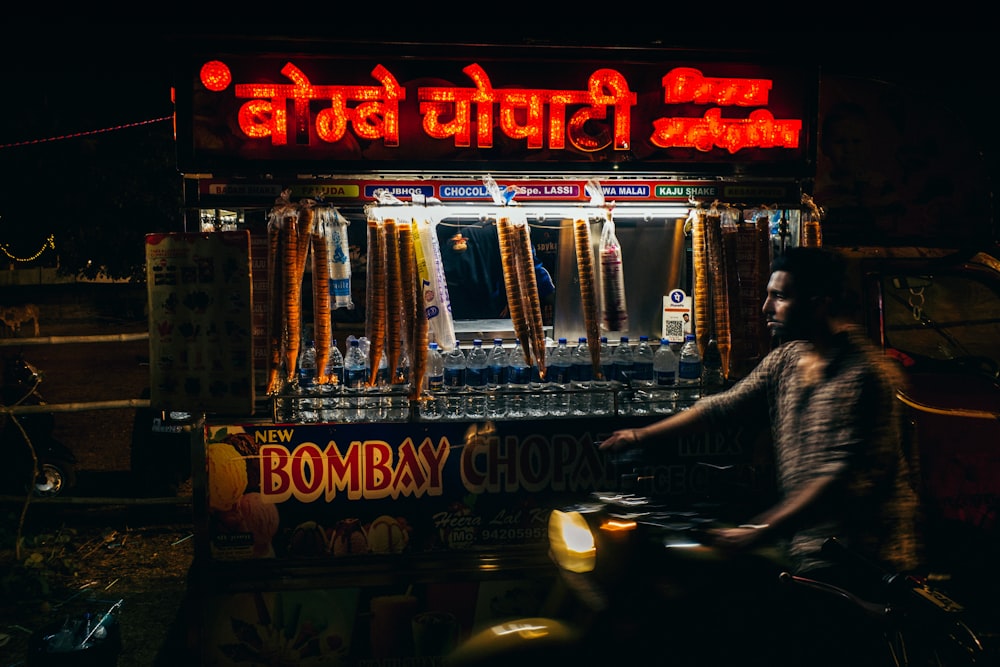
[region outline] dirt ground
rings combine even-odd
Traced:
[[[7,528],[14,526],[20,508],[4,505],[4,530],[0,532],[0,565],[4,573],[0,588],[0,630],[7,644],[0,648],[0,665],[46,665],[44,652],[29,659],[30,643],[47,626],[81,618],[86,613],[102,614],[120,600],[122,605],[114,614],[122,631],[117,667],[141,667],[196,664],[186,621],[191,618],[187,583],[194,551],[191,526],[177,517],[170,520],[118,508],[104,507],[70,511],[51,507],[29,509],[19,558],[15,558],[15,535]]]
[[[188,635],[189,599],[187,583],[194,556],[189,482],[176,489],[176,501],[162,504],[135,504],[128,502],[140,494],[144,482],[132,476],[133,430],[139,435],[134,445],[140,450],[161,444],[148,434],[147,413],[136,424],[136,409],[105,409],[56,414],[56,437],[71,447],[78,459],[80,487],[70,493],[123,499],[121,504],[84,502],[74,503],[30,503],[22,519],[23,501],[6,496],[0,506],[3,518],[0,530],[0,667],[51,664],[28,657],[31,638],[48,625],[82,617],[85,612],[102,613],[121,599],[122,605],[115,613],[122,635],[117,667],[195,664]],[[140,398],[149,385],[147,341],[119,343],[17,344],[0,348],[4,356],[20,352],[45,373],[40,390],[48,403],[88,402]],[[41,336],[77,336],[145,332],[145,322],[43,323]],[[168,452],[166,460],[177,461],[177,452]]]

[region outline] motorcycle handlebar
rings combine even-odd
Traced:
[[[868,601],[845,589],[832,584],[783,571],[779,575],[779,581],[788,585],[796,585],[836,597],[846,601],[859,609],[865,614],[877,619],[885,619],[891,616],[894,610],[891,606],[883,603]]]

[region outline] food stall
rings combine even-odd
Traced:
[[[704,353],[716,347],[725,381],[737,380],[767,349],[758,310],[771,254],[787,244],[819,243],[820,214],[807,195],[814,166],[817,71],[801,64],[751,63],[677,51],[336,43],[269,45],[190,43],[178,61],[175,96],[179,169],[185,186],[186,232],[147,237],[151,341],[151,404],[162,410],[205,415],[204,438],[192,450],[197,557],[191,583],[199,597],[198,641],[204,664],[434,664],[458,638],[501,617],[530,615],[542,609],[553,571],[546,555],[546,513],[561,502],[645,477],[647,472],[599,453],[594,444],[618,427],[643,424],[685,407],[702,387],[660,393],[610,376],[597,352],[603,336],[614,346],[624,337],[680,344],[690,331]],[[537,374],[525,387],[489,389],[498,401],[522,391],[527,411],[486,418],[428,417],[427,349],[430,343],[469,350],[475,340],[523,345]],[[737,428],[664,445],[660,492],[690,507],[709,493],[714,471],[728,468],[751,500],[769,494],[759,434]],[[547,385],[545,357],[560,338],[590,346],[594,382],[583,388]],[[326,370],[331,349],[346,354],[351,340],[368,350],[360,384]],[[548,409],[551,393],[609,399],[605,411]],[[300,350],[315,341],[319,360],[312,390],[300,384]]]

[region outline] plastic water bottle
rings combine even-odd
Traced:
[[[402,350],[398,361],[395,375],[389,378],[389,384],[387,388],[388,399],[388,406],[387,419],[391,421],[409,421],[409,410],[410,370],[410,360],[406,350]]]
[[[649,341],[649,337],[645,335],[641,335],[634,352],[633,375],[634,384],[640,387],[651,387],[654,383],[654,351]]]
[[[345,362],[344,357],[339,348],[337,339],[332,339],[329,351],[325,370],[325,374],[328,378],[327,385],[338,391],[341,389],[344,383],[344,372]]]
[[[486,416],[491,419],[505,418],[507,412],[505,388],[506,381],[507,351],[503,346],[502,338],[494,338],[492,347],[488,354],[487,395]]]
[[[344,357],[339,348],[336,339],[332,339],[325,371],[327,381],[321,389],[322,398],[320,416],[322,420],[327,422],[340,421],[341,417],[338,409],[342,396],[344,381],[344,368],[345,362]]]
[[[649,341],[649,337],[641,334],[638,344],[635,349],[633,366],[632,385],[634,392],[632,408],[633,414],[648,414],[651,410],[652,391],[655,385],[654,364],[654,351]]]
[[[428,350],[426,364],[425,392],[420,405],[420,415],[423,419],[431,420],[441,419],[443,414],[444,370],[444,361],[436,342],[430,342]]]
[[[375,378],[375,383],[366,387],[366,395],[365,404],[368,421],[382,421],[388,417],[389,399],[387,392],[389,380],[388,357],[384,349],[379,357],[379,363]],[[371,376],[371,367],[372,355],[370,345],[366,356],[367,378],[370,382]]]
[[[669,414],[674,412],[676,408],[676,377],[678,365],[677,356],[671,348],[668,338],[662,338],[659,346],[654,355],[654,370],[656,386],[652,403],[653,412],[661,414]]]
[[[593,366],[587,336],[580,336],[576,347],[572,350],[571,387],[572,391],[571,395],[570,412],[574,415],[590,415],[592,408],[591,382],[593,381]]]
[[[556,345],[546,357],[547,364],[546,377],[546,400],[548,413],[553,416],[567,416],[570,412],[570,386],[573,359],[565,337],[559,337]]]
[[[507,416],[513,418],[526,417],[528,414],[527,405],[531,374],[531,370],[527,363],[520,341],[516,339],[514,345],[509,352],[507,362],[507,387],[508,391]]]
[[[305,341],[298,358],[297,369],[298,393],[302,398],[298,398],[298,421],[307,423],[319,421],[319,400],[311,397],[318,394],[318,387],[316,383],[317,373],[317,352],[310,331],[309,336]]]
[[[345,421],[354,422],[366,420],[366,409],[365,398],[367,379],[367,359],[363,352],[358,339],[352,338],[344,361],[344,398],[345,409],[343,413]]]
[[[707,343],[705,353],[703,360],[702,379],[703,382],[702,391],[705,395],[717,393],[723,389],[724,380],[721,355],[716,338],[710,338]]]
[[[630,342],[629,336],[625,335],[620,337],[619,343],[615,348],[613,354],[613,366],[614,380],[621,385],[631,385],[634,373],[635,351]]]
[[[465,383],[468,391],[465,412],[465,416],[470,419],[485,419],[487,411],[487,392],[489,369],[489,355],[487,351],[482,345],[482,339],[475,339],[466,359],[466,372]]]
[[[635,388],[633,384],[634,362],[635,351],[630,342],[630,337],[624,334],[613,352],[614,384],[618,400],[618,409],[621,414],[631,414]]]
[[[466,388],[466,373],[467,361],[465,355],[460,346],[460,342],[456,340],[454,348],[446,353],[443,360],[444,366],[444,374],[445,396],[444,417],[448,419],[457,420],[465,417],[465,412],[467,395]]]
[[[694,334],[687,334],[679,354],[678,371],[678,408],[685,409],[691,406],[700,396],[700,388],[702,377],[702,359],[695,338]]]
[[[547,380],[542,379],[542,369],[539,365],[539,357],[535,354],[530,367],[529,393],[526,402],[526,408],[529,417],[544,417],[548,415],[548,407],[546,393]],[[546,359],[551,355],[555,344],[553,340],[546,338]]]
[[[602,377],[594,379],[591,385],[593,389],[591,405],[592,414],[599,416],[611,414],[614,406],[614,389],[613,385],[614,367],[613,350],[606,336],[600,336],[599,360]]]

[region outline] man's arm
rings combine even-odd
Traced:
[[[733,549],[743,549],[754,545],[770,534],[788,532],[789,527],[793,526],[800,517],[822,501],[838,483],[839,479],[836,475],[825,475],[816,479],[796,493],[788,497],[760,514],[749,523],[735,528],[714,529],[709,531],[715,545]]]
[[[599,449],[604,450],[619,450],[637,445],[645,441],[649,441],[667,436],[677,436],[706,429],[707,423],[707,418],[703,411],[695,404],[691,408],[640,428],[616,430],[600,444]]]

